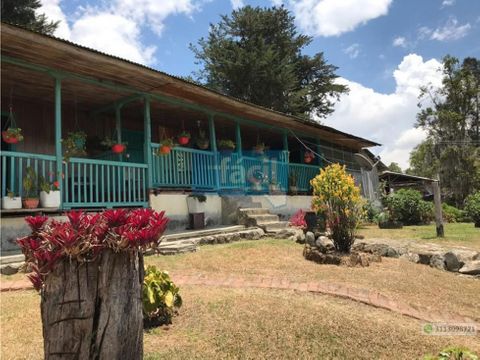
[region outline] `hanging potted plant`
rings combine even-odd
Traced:
[[[20,196],[16,196],[16,194],[8,189],[7,190],[7,194],[2,199],[2,209],[9,210],[17,209],[21,209],[22,207],[22,200]]]
[[[218,143],[218,147],[220,150],[230,152],[234,150],[235,148],[235,144],[232,140],[226,139],[220,139]]]
[[[23,179],[24,197],[22,200],[22,204],[24,208],[29,209],[33,209],[37,208],[39,203],[38,190],[38,180],[37,175],[33,168],[29,166],[26,169],[26,174]]]
[[[310,151],[306,151],[308,152],[305,152],[304,157],[304,162],[307,163],[307,164],[312,162],[315,157],[314,153]]]
[[[159,145],[159,147],[157,151],[157,155],[166,155],[170,154],[172,149],[174,146],[175,145],[173,140],[171,138],[167,138],[167,139],[162,140]]]
[[[189,142],[191,137],[190,133],[184,130],[178,135],[177,139],[179,144],[182,145],[187,145]]]
[[[209,145],[209,140],[206,136],[206,135],[205,131],[201,130],[200,129],[198,138],[196,140],[196,144],[199,149],[204,150],[208,149]]]
[[[115,141],[108,137],[106,137],[101,143],[101,145],[105,146],[111,149],[112,152],[116,154],[121,154],[125,152],[127,144],[127,142],[123,142]]]
[[[21,132],[22,130],[19,128],[10,127],[6,129],[8,130],[2,131],[2,137],[3,141],[9,144],[15,144],[23,140],[23,136]]]
[[[87,136],[85,132],[81,131],[77,131],[75,132],[69,132],[66,138],[62,139],[62,143],[64,148],[64,157],[65,161],[69,161],[70,157],[81,157],[87,155],[85,148],[86,140]]]
[[[56,180],[51,182],[47,182],[43,176],[40,176],[40,204],[42,208],[59,208],[60,206],[61,198],[59,188],[60,186],[59,181]]]
[[[253,152],[259,155],[263,155],[266,148],[265,144],[263,142],[261,143],[257,143],[253,148]]]

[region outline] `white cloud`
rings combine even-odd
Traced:
[[[450,18],[444,26],[440,28],[435,29],[431,34],[430,39],[435,40],[441,41],[456,40],[465,37],[468,33],[471,27],[469,23],[462,25],[457,25],[459,21],[455,18]]]
[[[319,36],[336,36],[353,30],[360,25],[364,24],[368,21],[387,14],[392,0],[295,0],[291,0],[293,11],[300,26],[303,30],[312,35]]]
[[[235,10],[245,6],[244,1],[242,0],[230,0],[232,7]]]
[[[335,127],[343,131],[361,136],[383,144],[382,148],[372,150],[379,154],[385,163],[396,162],[403,168],[407,168],[410,150],[425,138],[425,133],[420,129],[415,129],[414,126],[418,110],[417,105],[420,86],[430,83],[434,86],[441,86],[441,72],[437,71],[441,67],[441,63],[434,59],[424,61],[421,56],[414,54],[406,55],[393,73],[396,84],[396,88],[394,92],[386,94],[380,93],[358,83],[344,79],[339,79],[341,83],[348,85],[350,91],[348,95],[343,95],[335,107],[335,112],[324,121],[325,124]]]
[[[442,8],[443,7],[451,6],[455,4],[455,0],[443,0],[442,4]]]
[[[405,38],[406,37],[398,37],[394,39],[392,45],[396,47],[401,47],[405,48],[407,46],[407,42]]]
[[[360,45],[357,43],[355,43],[344,49],[343,52],[348,55],[351,59],[353,59],[357,58],[360,53]]]
[[[274,6],[281,7],[279,6],[283,5],[283,0],[271,0],[271,4]]]
[[[49,19],[62,21],[54,35],[79,44],[93,48],[106,53],[144,64],[151,64],[155,62],[155,56],[156,46],[142,44],[142,32],[144,28],[148,28],[160,36],[164,28],[164,23],[168,16],[180,14],[190,17],[198,7],[196,0],[106,0],[101,3],[101,7],[77,7],[74,17],[68,18],[62,10],[61,5],[62,0],[41,0],[42,6],[38,11],[46,14]]]

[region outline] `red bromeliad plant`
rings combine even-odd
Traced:
[[[32,231],[30,235],[19,239],[18,242],[26,258],[26,262],[31,266],[34,272],[28,276],[37,290],[41,289],[46,278],[57,262],[63,259],[76,260],[81,263],[94,261],[103,249],[110,249],[116,252],[134,250],[156,249],[160,242],[160,238],[164,231],[168,222],[168,218],[164,217],[164,212],[156,212],[150,209],[138,209],[134,210],[118,209],[114,209],[95,214],[88,214],[81,211],[72,211],[67,213],[68,221],[64,222],[53,220],[49,221],[47,216],[26,217],[26,220]]]
[[[298,227],[302,229],[306,229],[307,228],[307,224],[305,220],[305,212],[301,209],[300,209],[291,217],[289,222],[291,226],[293,226]]]

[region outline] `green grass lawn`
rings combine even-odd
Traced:
[[[435,243],[452,246],[463,246],[480,249],[480,228],[475,228],[473,223],[448,223],[444,225],[445,238],[437,238],[435,224],[416,226],[405,226],[401,229],[379,229],[377,225],[370,225],[362,227],[358,233],[368,238],[414,240],[421,242]]]

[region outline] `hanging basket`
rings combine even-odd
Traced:
[[[307,163],[307,164],[312,162],[315,157],[313,153],[309,152],[307,152],[306,154],[305,152],[304,158],[304,162]]]
[[[121,143],[116,143],[118,144],[114,144],[111,148],[112,152],[118,154],[122,154],[126,149],[126,145]]]
[[[189,137],[183,136],[179,136],[178,139],[178,143],[181,145],[187,145],[189,143],[190,139]]]
[[[167,138],[160,142],[157,152],[158,155],[166,155],[170,154],[172,149],[175,145],[175,144],[171,138]]]
[[[7,130],[3,131],[2,132],[2,138],[5,143],[11,144],[15,144],[23,140],[23,136],[21,133],[21,129],[19,128],[8,128]]]

